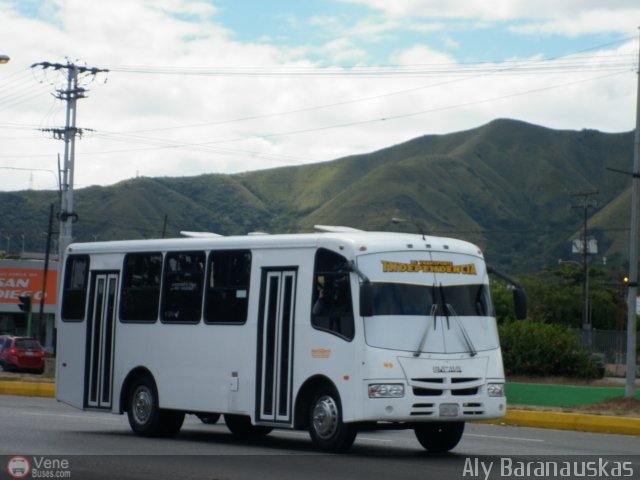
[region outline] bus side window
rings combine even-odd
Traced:
[[[325,330],[338,335],[348,340],[352,340],[354,336],[354,320],[350,280],[346,258],[329,250],[320,248],[317,252],[315,259],[311,320],[312,326],[321,330]]]
[[[210,324],[214,323],[241,324],[246,322],[248,310],[248,301],[251,270],[251,253],[248,249],[239,251],[214,251],[210,253],[207,272],[207,283],[205,297],[205,322]]]
[[[89,257],[84,255],[72,255],[67,258],[64,282],[64,288],[62,302],[62,314],[61,316],[63,321],[80,321],[84,319],[85,315],[87,290],[88,286]]]
[[[204,278],[205,252],[171,252],[166,254],[164,269],[164,279],[162,291],[162,313],[161,317],[164,322],[176,322],[197,323],[201,320],[202,306],[202,297]]]
[[[160,293],[160,285],[162,269],[162,253],[131,253],[126,255],[124,260],[120,307],[120,317],[121,321],[142,322],[155,322],[158,316]]]

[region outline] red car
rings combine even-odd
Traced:
[[[45,359],[45,351],[38,341],[32,338],[26,337],[14,337],[6,336],[3,343],[0,346],[0,364],[5,371],[32,371],[36,373],[41,373],[44,371]]]

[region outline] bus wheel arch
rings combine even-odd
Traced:
[[[322,388],[331,388],[337,391],[334,383],[328,378],[322,375],[316,375],[306,380],[299,390],[296,398],[294,414],[294,428],[299,429],[307,429],[309,425],[309,417],[308,413],[312,402],[317,392]]]
[[[335,453],[342,453],[347,451],[353,443],[357,434],[357,428],[351,424],[347,424],[342,421],[343,415],[342,402],[338,390],[333,383],[325,377],[314,377],[305,383],[298,397],[296,411],[296,426],[303,426],[307,428],[312,441],[316,447],[324,451]],[[301,416],[306,417],[303,424]]]
[[[119,398],[119,413],[125,413],[127,410],[127,401],[129,397],[132,383],[138,377],[146,376],[152,379],[155,384],[155,380],[151,372],[147,368],[140,366],[130,371],[123,382]]]
[[[185,413],[181,411],[164,409],[159,408],[159,398],[157,386],[152,374],[147,369],[137,369],[129,374],[123,386],[124,405],[132,431],[137,435],[145,437],[172,437],[178,433],[184,420]]]

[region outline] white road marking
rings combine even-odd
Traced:
[[[107,421],[121,421],[121,416],[116,417],[111,415],[103,414],[70,414],[48,413],[38,412],[26,411],[21,413],[24,415],[38,416],[55,417],[66,418],[83,419],[87,419]]]
[[[389,439],[385,439],[369,437],[359,435],[357,438],[358,441],[365,441],[385,443],[391,443],[395,440]],[[277,433],[280,434],[296,436],[301,437],[308,437],[308,432],[300,431],[296,431],[278,430]]]
[[[464,434],[464,437],[470,436],[468,437],[490,438],[506,440],[511,440],[527,442],[533,442],[544,443],[545,441],[541,439],[536,439],[517,437],[499,436],[495,435],[491,435],[473,434],[467,433],[469,434]]]

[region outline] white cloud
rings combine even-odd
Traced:
[[[627,33],[634,30],[640,17],[640,6],[636,0],[610,0],[604,6],[602,0],[449,0],[445,2],[438,0],[407,0],[399,1],[377,0],[340,0],[346,3],[359,4],[382,13],[392,19],[409,19],[424,18],[433,20],[442,19],[472,19],[484,21],[499,22],[514,20],[528,20],[527,26],[513,31],[525,33],[538,32],[573,35],[587,33],[616,32]],[[571,25],[577,18],[579,25]]]
[[[216,10],[208,1],[165,0],[131,0],[94,2],[61,0],[45,5],[56,20],[25,18],[0,0],[0,30],[10,42],[1,47],[13,58],[9,64],[0,66],[0,137],[3,144],[0,167],[27,168],[31,171],[0,169],[0,189],[54,188],[58,154],[64,145],[35,129],[63,126],[65,106],[50,95],[65,84],[64,72],[27,68],[33,63],[43,61],[64,62],[64,54],[93,66],[113,69],[108,75],[100,75],[89,86],[88,98],[78,101],[78,127],[88,129],[76,145],[76,185],[107,184],[139,174],[147,176],[177,176],[216,172],[226,173],[325,160],[371,151],[429,133],[445,133],[471,128],[500,117],[517,118],[556,128],[592,128],[610,131],[628,130],[633,126],[636,76],[631,70],[606,79],[577,82],[613,72],[605,70],[561,72],[552,68],[550,75],[490,74],[488,69],[462,74],[454,58],[425,44],[396,44],[388,62],[422,70],[413,75],[326,75],[313,59],[323,58],[323,64],[364,64],[372,58],[356,40],[367,37],[371,43],[400,28],[441,28],[441,24],[424,17],[436,3],[413,0],[404,2],[368,1],[374,7],[390,9],[375,22],[366,17],[354,22],[358,28],[319,44],[302,43],[283,47],[273,43],[241,42],[217,19]],[[479,21],[491,18],[486,2],[464,2],[468,8],[465,19]],[[630,55],[638,50],[634,41],[591,60],[604,62],[613,55]],[[327,15],[314,17],[307,27],[315,23],[326,29],[341,25],[344,20]],[[170,74],[140,74],[123,72],[124,65],[146,70],[170,65]],[[463,2],[437,2],[443,17],[455,15]],[[505,2],[507,14],[522,16],[527,2]],[[563,15],[578,4],[591,7],[597,2],[561,2]],[[584,31],[597,18],[575,16]],[[208,74],[178,75],[180,69],[199,70]],[[541,28],[540,15],[531,15],[529,24]],[[428,65],[439,65],[440,73],[429,72]],[[404,7],[415,6],[413,18],[401,18],[412,13]],[[609,25],[616,17],[603,17]],[[228,74],[215,74],[224,68]]]
[[[545,34],[562,35],[572,37],[587,34],[617,32],[632,32],[636,28],[640,14],[640,8],[619,9],[615,10],[604,8],[596,8],[591,10],[578,12],[573,14],[555,18],[544,21],[527,23],[511,27],[510,30],[515,33],[526,34]]]

